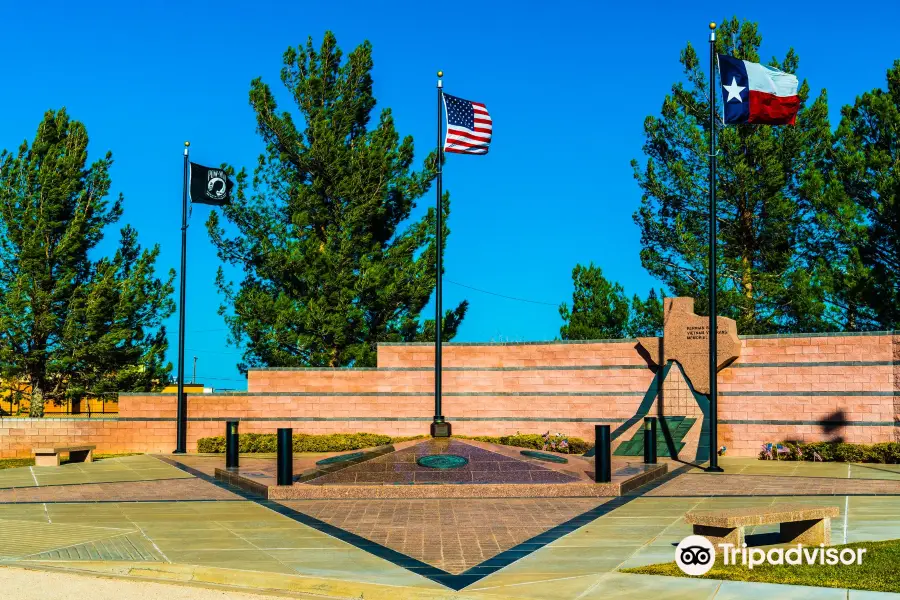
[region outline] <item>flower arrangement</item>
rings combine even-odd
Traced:
[[[543,443],[542,450],[563,453],[569,453],[569,447],[568,436],[562,433],[558,432],[552,435],[548,430],[546,433],[542,434]]]

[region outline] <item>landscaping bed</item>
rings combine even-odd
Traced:
[[[380,434],[364,433],[342,434],[293,434],[293,452],[341,452],[398,443],[428,437],[423,435],[419,436],[393,437]],[[466,439],[529,449],[572,454],[582,454],[593,447],[581,438],[535,434],[517,434],[508,436],[452,436],[461,439]],[[239,453],[275,453],[277,449],[277,434],[244,433],[239,435]],[[198,453],[225,453],[225,436],[216,436],[198,439]]]
[[[813,442],[809,443],[789,442],[782,442],[782,446],[789,452],[777,455],[773,451],[773,458],[780,460],[798,460],[811,461],[820,459],[825,462],[900,464],[900,442],[888,442],[872,444],[859,444],[839,442]],[[761,459],[764,453],[760,454]]]
[[[423,438],[426,436],[394,437],[380,434],[364,433],[342,434],[326,434],[318,435],[301,433],[293,435],[292,445],[294,453],[309,452],[339,452],[373,447],[415,439]],[[277,453],[277,434],[241,433],[239,437],[239,453]],[[216,436],[198,439],[198,453],[225,453],[225,436]]]

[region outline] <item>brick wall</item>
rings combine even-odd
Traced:
[[[444,368],[467,367],[495,368],[502,367],[546,367],[576,365],[633,365],[646,366],[636,351],[636,340],[615,340],[611,341],[564,343],[524,343],[478,344],[446,344],[443,356]],[[434,345],[426,344],[380,344],[378,348],[377,368],[400,367],[434,367]]]
[[[862,443],[900,440],[896,424],[900,414],[897,350],[900,345],[900,336],[881,334],[852,335],[844,334],[824,336],[783,336],[742,339],[742,357],[731,367],[720,373],[720,439],[737,455],[755,455],[762,443],[783,440],[838,440]]]
[[[144,452],[170,453],[174,448],[174,421],[166,422],[130,421],[119,418],[86,418],[74,417],[64,418],[49,417],[41,419],[21,418],[0,418],[0,458],[21,457],[31,457],[33,447],[43,447],[64,444],[95,444],[99,453]]]
[[[760,445],[770,441],[837,439],[854,442],[892,441],[897,436],[900,336],[881,334],[821,336],[745,337],[740,359],[720,374],[719,434],[730,455],[756,455]],[[629,420],[642,411],[655,414],[654,394],[648,393],[655,376],[630,339],[610,342],[497,344],[449,344],[444,348],[443,411],[457,433],[465,435],[560,431],[590,440],[595,424],[605,423],[630,434]],[[195,451],[198,438],[223,434],[225,420],[240,419],[242,432],[273,432],[280,426],[311,433],[364,431],[397,435],[426,434],[433,410],[433,348],[428,344],[379,345],[378,369],[256,369],[249,373],[247,393],[190,395],[188,401],[188,448]],[[175,437],[175,396],[170,394],[122,394],[118,419],[0,419],[0,456],[25,456],[36,443],[78,441],[97,443],[99,452],[126,451],[171,452]],[[674,368],[663,386],[667,414],[700,415],[689,388]]]

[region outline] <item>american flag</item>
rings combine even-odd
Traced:
[[[484,104],[470,101],[455,97],[448,94],[443,94],[447,118],[447,129],[444,147],[444,152],[472,154],[487,154],[492,136],[492,120]]]

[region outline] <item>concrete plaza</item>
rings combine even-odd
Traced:
[[[142,455],[54,467],[26,467],[0,471],[0,561],[7,566],[214,587],[256,593],[279,593],[302,597],[463,599],[540,598],[579,599],[630,597],[681,598],[734,598],[763,594],[769,598],[848,598],[848,590],[620,574],[617,569],[674,560],[674,545],[691,531],[681,518],[690,509],[762,505],[785,501],[839,506],[841,516],[831,522],[833,543],[900,539],[900,469],[897,465],[821,464],[724,458],[725,475],[714,475],[674,463],[667,477],[623,496],[607,498],[505,498],[439,499],[265,500],[214,480],[210,475],[224,461],[221,456],[189,455],[182,457]],[[890,595],[851,591],[849,598],[886,597]],[[758,527],[748,535],[771,533],[776,527]]]

